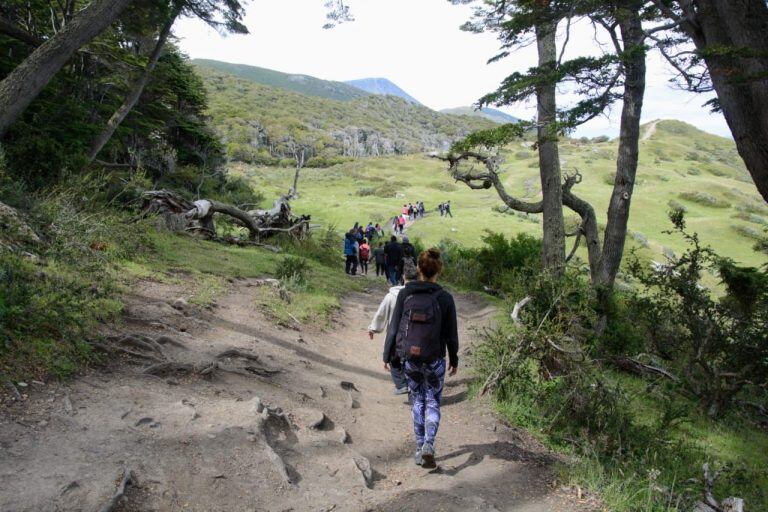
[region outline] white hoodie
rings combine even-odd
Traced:
[[[399,292],[405,287],[401,285],[391,287],[388,293],[382,301],[368,329],[370,331],[377,333],[383,332],[388,326],[392,317]]]

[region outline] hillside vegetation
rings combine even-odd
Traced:
[[[721,254],[748,265],[764,264],[764,258],[751,248],[768,221],[768,208],[760,199],[730,140],[703,132],[688,124],[677,121],[660,121],[649,139],[641,142],[641,157],[628,234],[631,245],[655,260],[664,261],[665,255],[680,254],[684,243],[677,237],[664,232],[671,228],[667,215],[671,206],[681,206],[687,210],[689,230],[699,232],[703,241],[711,245]],[[469,246],[479,246],[485,230],[512,234],[520,232],[540,236],[539,216],[500,212],[503,205],[493,190],[471,190],[461,183],[453,183],[444,163],[421,155],[358,160],[322,170],[306,170],[299,185],[300,197],[296,203],[298,209],[312,214],[319,222],[344,228],[358,221],[387,222],[404,202],[423,200],[432,213],[411,228],[409,233],[432,245],[447,238]],[[575,190],[594,205],[601,225],[605,223],[605,214],[611,191],[616,154],[616,141],[596,142],[569,139],[561,144],[562,161],[565,170],[577,168],[583,175],[583,181]],[[528,199],[540,198],[537,155],[528,141],[520,141],[509,146],[505,152],[504,181],[509,192]],[[287,189],[293,177],[292,172],[275,168],[234,164],[230,171],[247,177],[256,188],[276,192]],[[437,203],[452,200],[454,218],[442,219],[436,212]],[[575,226],[576,216],[570,212],[567,219]]]
[[[197,69],[204,81],[209,97],[209,114],[227,149],[227,154],[232,160],[250,163],[278,164],[279,160],[291,156],[285,143],[292,141],[301,143],[310,149],[310,155],[320,158],[374,156],[412,153],[433,150],[445,150],[455,141],[475,130],[493,126],[492,122],[475,117],[442,114],[393,96],[367,95],[348,101],[343,101],[295,93],[288,90],[263,85],[254,81],[223,73],[210,67],[198,65]]]
[[[194,59],[192,63],[201,67],[209,68],[254,82],[306,95],[343,101],[347,101],[358,98],[370,95],[360,88],[343,82],[324,80],[304,74],[291,74],[254,66],[204,59]]]

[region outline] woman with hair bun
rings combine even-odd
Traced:
[[[421,253],[418,258],[419,281],[409,282],[399,294],[388,331],[383,354],[384,368],[389,370],[390,365],[403,365],[412,404],[412,417],[417,446],[415,457],[416,463],[426,468],[436,468],[434,444],[441,417],[440,404],[446,370],[445,356],[448,352],[450,375],[456,375],[458,363],[458,339],[456,309],[453,297],[435,282],[444,269],[440,251],[434,247]]]

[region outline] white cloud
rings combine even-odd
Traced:
[[[245,23],[250,31],[249,35],[223,37],[197,20],[185,19],[178,22],[175,29],[181,48],[193,58],[207,58],[264,67],[286,72],[306,74],[329,80],[345,80],[369,77],[386,77],[427,106],[438,109],[472,104],[485,93],[495,90],[503,78],[513,71],[522,71],[536,63],[535,48],[526,48],[497,63],[489,65],[485,61],[496,53],[499,45],[493,34],[471,34],[460,31],[459,26],[470,18],[470,9],[466,6],[452,6],[445,0],[349,0],[356,22],[342,24],[331,30],[322,30],[325,13],[322,0],[256,0],[249,4]],[[642,119],[671,118],[683,120],[708,131],[729,136],[729,131],[721,115],[711,115],[702,105],[708,98],[671,89],[666,82],[670,76],[659,58],[649,58],[647,91]],[[572,28],[569,54],[596,52],[592,28],[583,23]],[[578,135],[617,134],[620,110],[617,106],[609,117],[594,120],[577,131]],[[531,102],[502,109],[519,117],[531,118],[536,110]]]

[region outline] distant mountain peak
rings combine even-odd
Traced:
[[[387,78],[378,77],[367,78],[345,81],[345,83],[369,93],[380,95],[393,95],[401,98],[411,103],[418,104],[422,104]]]
[[[444,109],[440,110],[441,113],[460,115],[468,115],[486,118],[499,124],[516,123],[521,120],[500,110],[486,107],[481,108],[479,110],[472,106],[466,106]]]

